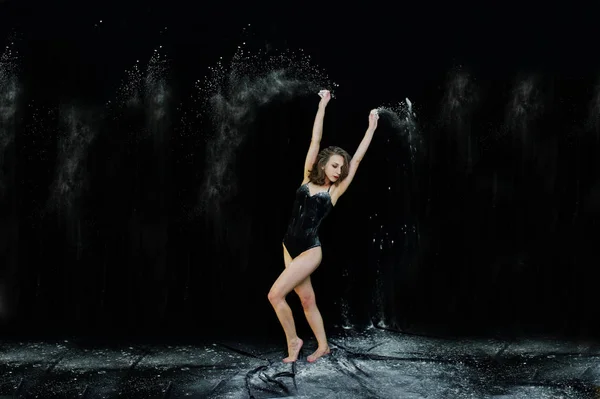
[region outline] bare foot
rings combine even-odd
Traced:
[[[297,338],[288,344],[288,352],[289,356],[283,359],[284,364],[285,363],[289,363],[297,361],[298,355],[303,344],[303,341],[299,338]]]
[[[311,363],[315,362],[315,361],[321,357],[330,353],[330,349],[328,346],[324,349],[318,348],[317,349],[314,353],[307,357],[307,361]]]

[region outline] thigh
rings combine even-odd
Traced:
[[[294,288],[294,290],[300,298],[309,296],[314,295],[314,291],[311,282],[310,275],[307,277]],[[285,267],[288,268],[292,262],[292,258],[284,244],[283,245],[283,251]]]
[[[287,249],[285,245],[285,244],[282,243],[284,259],[285,267],[288,268],[292,261],[292,258]]]
[[[306,251],[291,261],[284,271],[280,275],[273,285],[272,289],[284,296],[286,295],[310,276],[315,269],[317,268],[321,261],[321,247],[316,247]]]

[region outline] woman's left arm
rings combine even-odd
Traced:
[[[352,181],[361,162],[371,142],[374,133],[377,127],[378,113],[374,108],[369,115],[369,126],[360,144],[352,158],[349,165],[349,171],[348,176],[334,189],[332,196],[335,196],[335,201],[345,192]]]

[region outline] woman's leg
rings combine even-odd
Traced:
[[[310,362],[313,362],[323,355],[330,353],[330,349],[328,345],[322,317],[316,303],[316,299],[313,287],[312,286],[310,276],[309,276],[293,289],[295,290],[301,301],[306,318],[318,342],[318,349],[306,359]],[[286,269],[292,261],[292,259],[284,245],[284,258]]]
[[[292,313],[290,308],[284,298],[299,284],[304,280],[317,268],[321,261],[321,247],[316,247],[302,253],[292,261],[289,264],[274,283],[268,295],[269,300],[272,305],[283,328],[285,333],[288,346],[289,355],[283,362],[292,362],[296,360],[300,349],[302,345],[302,341],[297,336]]]

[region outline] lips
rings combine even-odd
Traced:
[[[335,179],[338,179],[340,177],[338,176],[334,176]]]

